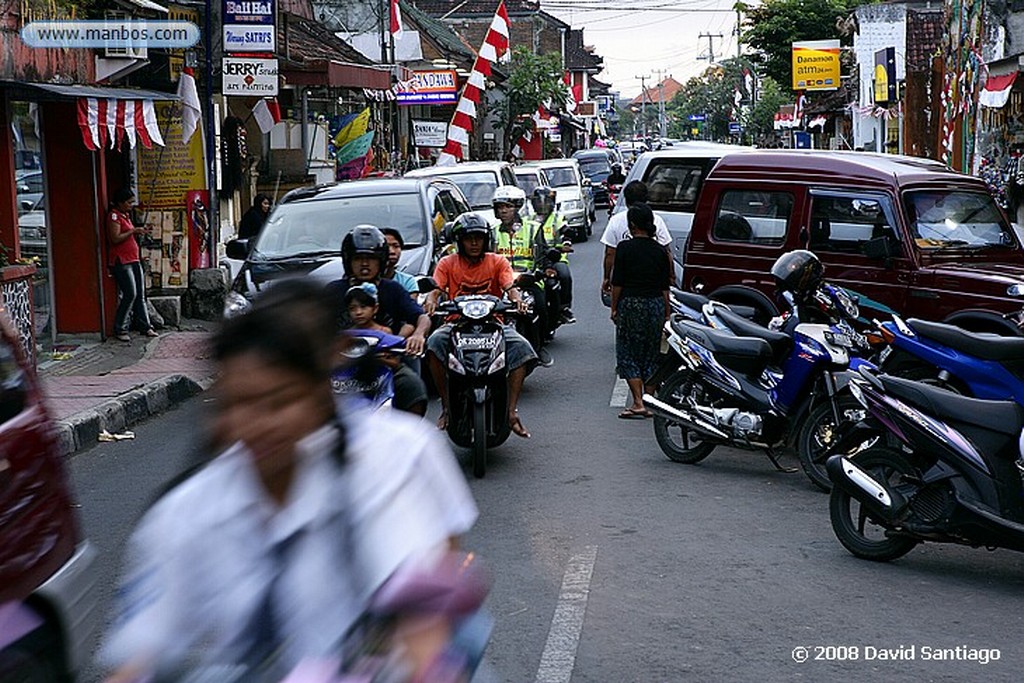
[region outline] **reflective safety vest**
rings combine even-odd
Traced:
[[[525,220],[524,223],[529,223],[534,231],[541,229],[544,241],[544,250],[552,248],[557,248],[562,245],[564,238],[561,233],[565,226],[565,222],[563,216],[557,212],[552,212],[547,218],[542,225],[539,224],[538,217],[534,216]],[[563,262],[568,262],[567,254],[563,254],[560,260]]]
[[[533,270],[535,261],[536,245],[534,239],[536,232],[536,224],[525,220],[519,227],[514,234],[501,230],[500,222],[495,225],[495,249],[496,253],[508,259],[513,269],[518,272],[527,272]]]

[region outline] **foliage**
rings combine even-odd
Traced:
[[[755,142],[775,138],[774,123],[774,116],[782,105],[792,102],[788,88],[784,89],[770,77],[765,77],[759,81],[759,89],[756,102],[752,109],[748,131]]]
[[[750,101],[745,89],[744,71],[751,69],[746,59],[732,58],[710,67],[701,75],[690,79],[666,107],[670,115],[671,127],[669,131],[671,137],[690,138],[693,127],[700,129],[699,138],[717,140],[726,139],[729,134],[729,122],[734,121],[744,123],[745,110]],[[690,117],[695,115],[706,117],[702,123],[692,123]],[[736,102],[737,89],[741,97],[740,107]]]
[[[841,39],[843,44],[851,45],[851,39],[837,25],[837,21],[849,13],[860,4],[864,4],[864,0],[766,0],[756,7],[736,6],[744,13],[742,42],[759,52],[751,57],[759,64],[758,72],[775,80],[779,85],[788,90],[792,82],[791,73],[791,46],[794,41]]]
[[[562,109],[567,96],[563,75],[561,56],[557,53],[538,55],[523,47],[517,47],[513,50],[509,72],[509,77],[505,84],[506,99],[496,107],[496,117],[499,125],[505,132],[505,149],[509,148],[522,137],[525,132],[533,130],[532,117],[540,106],[554,110]]]

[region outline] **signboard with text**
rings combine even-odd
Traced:
[[[792,89],[797,90],[836,90],[840,84],[840,40],[822,40],[796,42],[792,43]]]
[[[442,70],[440,71],[417,71],[410,80],[399,84],[396,94],[398,104],[403,105],[426,104],[452,104],[458,101],[458,78],[455,70]]]
[[[275,0],[224,0],[222,8],[223,36],[223,49],[225,53],[253,52],[272,53],[275,49],[276,39],[275,12]]]
[[[426,121],[412,120],[415,143],[417,147],[443,148],[446,144],[447,138],[448,126],[447,122]]]
[[[227,96],[244,96],[273,97],[278,95],[279,80],[278,75],[278,59],[223,57],[222,62],[222,93]]]

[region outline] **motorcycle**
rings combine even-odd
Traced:
[[[802,467],[813,483],[826,491],[830,486],[821,456],[830,443],[821,443],[820,434],[835,432],[840,424],[861,419],[863,407],[844,389],[850,378],[851,353],[857,348],[856,333],[843,320],[832,324],[801,323],[796,305],[788,321],[789,333],[766,329],[721,307],[716,316],[731,330],[727,332],[690,322],[677,315],[666,323],[669,344],[683,361],[679,370],[663,382],[656,395],[644,394],[644,403],[654,414],[655,436],[662,451],[673,461],[693,464],[705,459],[719,443],[766,453],[777,469],[788,472],[778,461],[775,451],[795,439]],[[855,367],[867,362],[856,358]],[[680,441],[672,434],[678,428]]]
[[[388,364],[388,359],[405,353],[406,338],[374,330],[348,330],[342,333],[350,341],[344,352],[345,362],[331,375],[331,385],[335,394],[348,398],[351,403],[374,411],[390,409],[394,395],[394,371]]]
[[[966,397],[920,382],[862,371],[850,384],[851,392],[870,414],[843,438],[854,442],[868,433],[886,432],[898,438],[901,447],[875,446],[849,456],[836,454],[827,460],[827,471],[834,484],[829,506],[832,527],[840,543],[857,557],[884,562],[899,558],[924,541],[1024,551],[1024,455],[1024,408],[1017,402],[984,400]]]
[[[480,478],[486,474],[487,449],[499,446],[505,442],[511,433],[508,417],[508,370],[506,364],[504,326],[498,315],[515,315],[515,305],[490,295],[464,295],[438,304],[437,313],[452,316],[451,347],[446,361],[449,416],[447,431],[452,441],[459,446],[472,449],[472,469],[475,477]]]
[[[608,216],[611,217],[613,213],[617,198],[623,187],[621,184],[608,184],[608,194],[609,198],[608,203]]]

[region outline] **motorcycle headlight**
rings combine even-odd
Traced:
[[[473,300],[460,303],[460,311],[465,317],[473,319],[481,319],[486,317],[490,314],[494,307],[494,302],[483,300]]]
[[[251,306],[251,302],[240,293],[234,291],[230,291],[226,294],[223,312],[224,318],[231,318],[240,315],[248,310]]]
[[[835,296],[836,304],[842,314],[849,319],[855,319],[859,318],[859,307],[856,301],[846,290],[837,287],[835,290]]]

